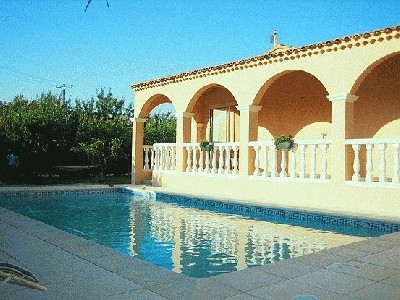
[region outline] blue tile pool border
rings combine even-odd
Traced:
[[[23,197],[27,196],[34,197],[44,197],[54,195],[80,195],[127,194],[144,197],[154,200],[158,200],[163,202],[180,204],[186,206],[203,209],[207,209],[219,212],[234,213],[242,213],[254,217],[268,217],[273,221],[292,220],[300,225],[318,223],[333,226],[340,226],[377,231],[383,234],[396,232],[400,231],[400,223],[388,221],[350,216],[343,216],[326,213],[322,214],[320,213],[290,209],[268,207],[257,205],[251,205],[240,203],[234,203],[224,200],[205,198],[179,194],[159,192],[119,187],[113,188],[101,188],[61,190],[29,191],[12,191],[0,192],[0,197]]]
[[[364,218],[349,216],[342,216],[328,213],[324,214],[313,212],[290,209],[267,207],[256,205],[251,205],[218,200],[214,199],[195,197],[177,194],[157,192],[156,199],[164,202],[177,203],[187,206],[208,209],[215,211],[231,213],[233,212],[242,213],[254,217],[263,217],[268,216],[270,220],[275,221],[293,220],[295,225],[310,225],[316,223],[339,227],[342,226],[375,231],[382,234],[398,232],[400,228],[400,223],[369,218]]]

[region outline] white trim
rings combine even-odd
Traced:
[[[263,107],[262,106],[250,105],[237,105],[236,107],[240,112],[244,111],[255,112],[261,111],[259,110]]]
[[[346,139],[345,143],[346,145],[367,144],[399,144],[400,142],[400,138],[372,138],[368,139]]]
[[[358,98],[358,96],[352,94],[346,93],[343,94],[329,95],[328,94],[327,98],[329,101],[334,102],[344,101],[350,103],[354,103]]]

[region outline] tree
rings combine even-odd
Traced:
[[[122,161],[128,166],[131,153],[131,135],[132,129],[130,125],[129,117],[131,113],[131,108],[124,109],[124,100],[119,100],[113,97],[111,91],[106,95],[102,89],[98,94],[96,101],[93,97],[89,102],[78,102],[76,110],[79,116],[79,124],[77,132],[77,143],[73,150],[78,153],[82,153],[86,155],[90,162],[100,168],[101,177],[103,178],[104,172]]]
[[[76,122],[75,122],[69,106],[61,104],[56,96],[49,92],[32,101],[29,101],[21,95],[17,96],[11,103],[3,104],[0,113],[0,133],[2,140],[2,152],[12,149],[20,153],[21,166],[28,168],[32,168],[41,170],[45,169],[56,162],[66,158],[73,143],[76,129]]]
[[[150,115],[145,125],[144,132],[144,145],[152,145],[155,143],[174,143],[176,140],[176,117],[170,112],[165,113],[158,113]]]

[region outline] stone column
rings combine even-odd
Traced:
[[[261,106],[249,105],[243,106],[237,106],[237,108],[240,112],[240,134],[239,169],[239,176],[244,177],[248,177],[248,175],[253,173],[254,167],[254,162],[255,154],[251,151],[249,151],[249,147],[248,145],[249,141],[257,141],[258,137],[258,112],[261,108]]]
[[[187,155],[183,148],[183,143],[187,143],[191,142],[191,125],[193,113],[189,113],[185,112],[181,113],[176,111],[177,124],[176,133],[176,172],[180,173],[184,172],[186,168]]]
[[[353,138],[354,134],[354,103],[359,97],[351,94],[346,93],[344,94],[330,95],[327,97],[332,103],[332,120],[331,135],[332,139],[331,152],[331,170],[330,170],[332,182],[338,184],[344,184],[345,180],[350,180],[353,172],[352,167],[352,162],[353,154],[350,146],[346,148],[345,143],[345,139]]]
[[[133,120],[132,141],[132,165],[131,184],[141,184],[143,180],[143,148],[144,128],[144,124],[147,119],[140,118],[136,118]]]

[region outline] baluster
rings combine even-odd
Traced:
[[[270,175],[270,172],[268,170],[268,149],[269,149],[268,145],[264,145],[262,146],[263,162],[263,169],[262,176],[267,177],[271,176]]]
[[[286,169],[287,165],[286,158],[286,152],[288,151],[284,150],[281,150],[281,168],[280,177],[282,178],[287,176]]]
[[[210,172],[210,155],[212,155],[212,151],[205,151],[205,172],[208,173]]]
[[[373,168],[373,160],[372,158],[373,146],[374,148],[373,144],[366,144],[366,151],[367,155],[366,160],[366,174],[365,181],[368,182],[372,182],[373,180],[373,172],[372,174]]]
[[[150,148],[150,158],[151,156],[150,167],[153,171],[154,169],[154,167],[156,159],[156,152],[154,150],[154,145],[153,148]]]
[[[300,163],[299,174],[299,178],[305,178],[305,174],[306,166],[305,159],[306,145],[302,144],[300,146],[299,144],[300,158]]]
[[[310,145],[311,149],[311,153],[310,170],[310,178],[314,179],[316,174],[316,146],[317,145],[314,144]]]
[[[167,147],[163,146],[161,148],[161,170],[165,170],[166,168],[166,148]]]
[[[159,149],[158,146],[153,146],[154,148],[154,171],[158,171],[159,169],[159,152],[158,154]]]
[[[225,151],[225,174],[230,174],[231,172],[230,154],[231,147],[231,145],[230,147],[229,145],[224,147]]]
[[[386,152],[385,154],[386,148],[386,144],[379,144],[378,147],[379,147],[380,155],[380,161],[379,178],[379,182],[385,182],[387,181],[386,174]]]
[[[277,177],[277,150],[275,145],[274,145],[270,148],[272,148],[272,154],[271,171],[271,177]]]
[[[218,174],[223,174],[224,170],[224,159],[223,146],[219,145],[218,147],[219,153],[218,172]]]
[[[260,175],[259,164],[259,151],[260,147],[257,143],[256,145],[253,145],[253,147],[255,151],[255,156],[254,165],[255,169],[253,173],[253,176],[258,176]]]
[[[320,179],[327,179],[327,152],[328,146],[327,144],[323,144],[319,146],[321,146],[322,154],[321,170],[321,174]]]
[[[212,174],[216,174],[217,172],[217,159],[216,161],[217,155],[217,147],[214,143],[214,151],[212,153],[212,165],[211,172]]]
[[[399,152],[400,144],[392,144],[393,150],[393,170],[392,183],[400,183],[400,164],[399,159],[400,161]]]
[[[169,147],[169,170],[172,171],[173,169],[173,147],[171,144]]]
[[[192,145],[192,156],[193,154],[192,161],[192,172],[197,172],[197,147],[196,145]]]
[[[173,146],[172,147],[172,170],[174,170],[175,172],[176,168],[176,145],[175,145]]]
[[[149,149],[148,147],[144,147],[144,170],[148,170],[149,168]]]
[[[296,170],[296,155],[295,148],[293,148],[290,152],[289,150],[290,156],[290,162],[289,160],[290,168],[290,176],[291,178],[295,178],[296,176],[295,172]]]
[[[204,152],[207,153],[206,151],[201,151],[201,148],[199,151],[199,163],[198,172],[203,172],[204,168],[203,163]]]
[[[166,170],[171,171],[172,169],[172,153],[171,146],[166,146],[168,147],[165,147],[167,157]]]
[[[360,145],[358,144],[354,144],[353,143],[352,148],[354,152],[353,173],[354,172],[352,176],[352,181],[357,182],[361,181],[360,180],[360,164],[359,155]]]
[[[187,146],[185,147],[187,151],[187,163],[186,172],[191,172],[192,169],[191,168],[192,160],[191,162],[192,157],[191,152],[191,146]]]
[[[238,146],[234,146],[232,147],[233,153],[233,167],[232,174],[233,174],[237,175],[238,173]]]

